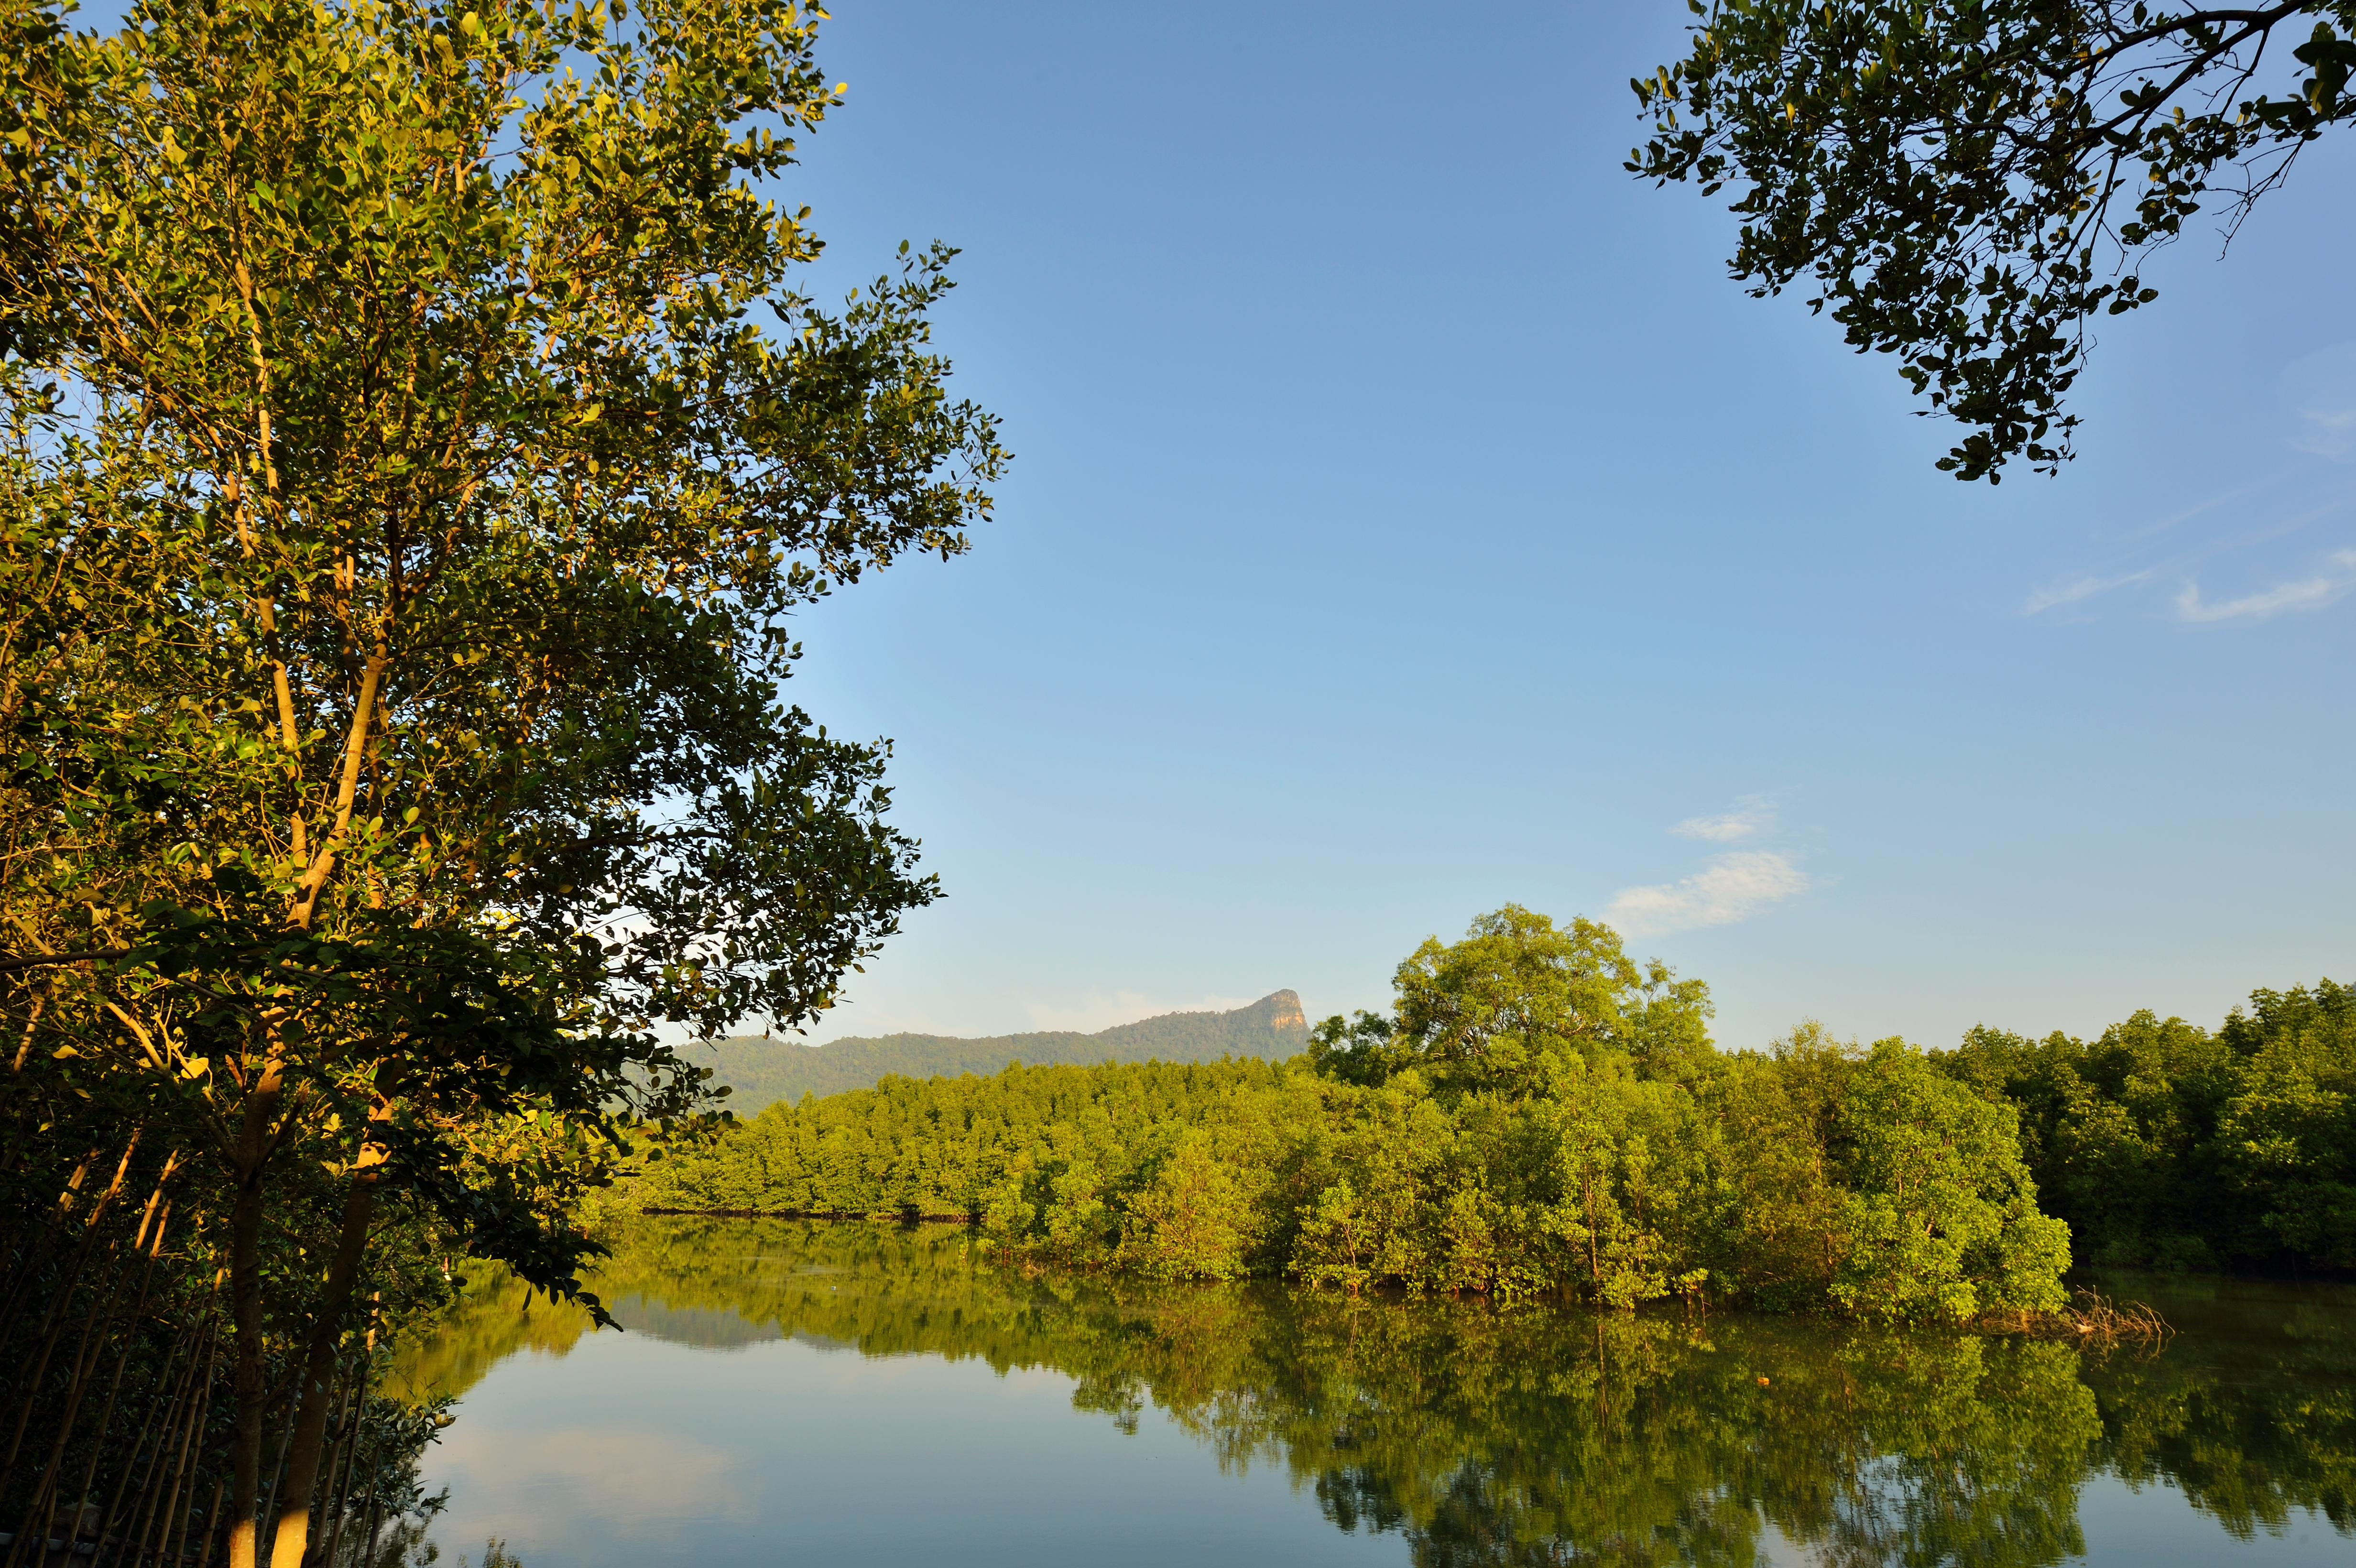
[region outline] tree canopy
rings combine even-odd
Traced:
[[[1968,432],[1938,464],[1962,479],[1997,480],[2015,458],[2050,473],[2069,457],[2077,418],[2063,404],[2084,363],[2093,319],[2136,309],[2157,297],[2140,275],[2147,255],[2213,207],[2229,234],[2261,197],[2283,182],[2302,146],[2356,113],[2356,3],[2322,0],[2230,7],[2150,0],[1692,0],[1691,53],[1632,84],[1655,132],[1627,165],[1646,178],[1697,183],[1708,195],[1732,186],[1741,227],[1730,269],[1759,296],[1803,282],[1859,351],[1893,353],[1914,391]]]

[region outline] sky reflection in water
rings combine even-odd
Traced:
[[[2356,1552],[2356,1289],[2134,1280],[2184,1331],[2157,1355],[1999,1339],[1869,1332],[1761,1318],[1610,1317],[1444,1301],[1359,1302],[1261,1288],[1114,1286],[978,1266],[960,1231],[665,1221],[634,1228],[599,1284],[630,1333],[583,1333],[581,1317],[494,1284],[402,1370],[412,1387],[464,1392],[457,1421],[428,1460],[451,1505],[434,1530],[447,1563],[500,1535],[530,1568],[618,1564],[1259,1563],[2348,1563]]]

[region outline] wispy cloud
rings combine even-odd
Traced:
[[[1671,883],[1626,889],[1616,894],[1607,911],[1607,921],[1627,935],[1648,936],[1740,922],[1769,906],[1798,895],[1809,887],[1809,878],[1783,853],[1767,850],[1746,850],[1714,857],[1699,872]]]
[[[1737,842],[1770,829],[1774,824],[1776,815],[1774,802],[1760,795],[1746,796],[1731,808],[1720,814],[1692,816],[1668,829],[1672,834],[1684,837],[1720,843]]]
[[[2284,398],[2297,423],[2290,439],[2293,447],[2330,459],[2344,460],[2356,455],[2356,341],[2332,346],[2308,355],[2289,367],[2283,375]]]
[[[2034,591],[2025,600],[2020,613],[2025,616],[2036,615],[2049,610],[2077,603],[2116,589],[2145,581],[2153,576],[2156,569],[2147,568],[2141,571],[2111,577],[2083,576],[2071,581]]]
[[[2175,600],[2179,620],[2194,624],[2212,624],[2240,620],[2263,620],[2280,613],[2306,612],[2325,608],[2356,589],[2356,549],[2335,552],[2324,572],[2214,603],[2204,600],[2197,583],[2188,582]]]

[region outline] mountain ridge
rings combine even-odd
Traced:
[[[730,1109],[747,1116],[777,1101],[869,1088],[889,1073],[917,1078],[996,1072],[1015,1061],[1033,1065],[1147,1061],[1199,1061],[1232,1055],[1276,1060],[1297,1053],[1307,1041],[1307,1020],[1296,991],[1279,989],[1241,1008],[1222,1012],[1183,1011],[1163,1014],[1097,1031],[1043,1030],[989,1037],[954,1037],[904,1031],[874,1037],[850,1037],[817,1046],[746,1036],[688,1046],[690,1059],[714,1068],[714,1082],[731,1086]]]

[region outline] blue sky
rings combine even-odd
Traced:
[[[830,290],[881,270],[902,238],[964,247],[938,335],[964,391],[1001,413],[1017,462],[969,557],[895,567],[809,615],[796,697],[835,732],[894,738],[897,814],[945,884],[812,1038],[911,1028],[969,1034],[1080,1027],[1297,987],[1313,1016],[1387,1000],[1389,971],[1419,942],[1504,902],[1605,917],[1717,994],[1720,1043],[1759,1046],[1805,1016],[1844,1033],[1948,1044],[1971,1023],[2089,1032],[2140,1006],[2211,1022],[2251,987],[2355,975],[2356,300],[2345,284],[2356,217],[2356,135],[2319,146],[2223,257],[2205,228],[2144,272],[2163,297],[2141,315],[2110,322],[2077,397],[2083,455],[2061,476],[1966,487],[1933,470],[1953,429],[1918,417],[1889,360],[1856,357],[1795,299],[1753,302],[1724,275],[1734,224],[1719,203],[1633,183],[1619,166],[1640,132],[1627,80],[1676,53],[1683,5],[1185,7],[840,0],[820,58],[851,91],[782,195],[814,208]]]

